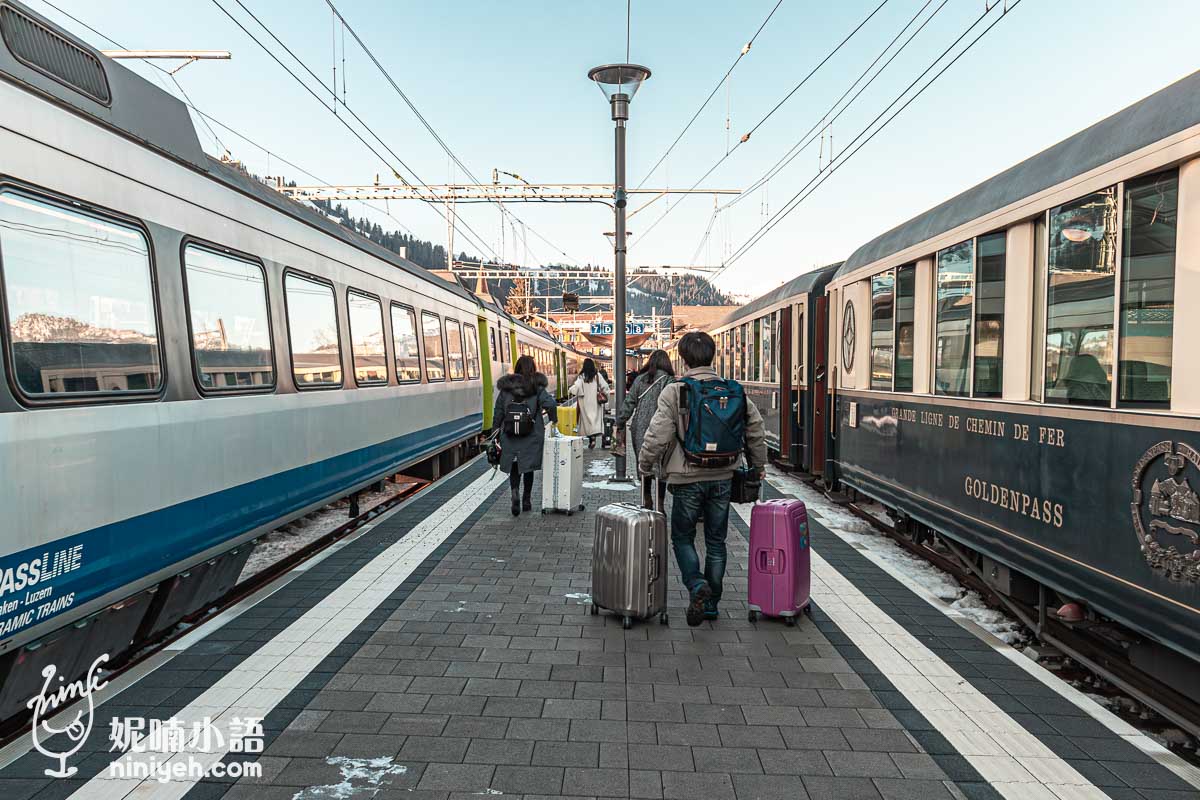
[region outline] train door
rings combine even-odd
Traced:
[[[793,458],[795,391],[796,384],[794,370],[794,306],[782,309],[778,312],[780,320],[778,348],[778,359],[779,401],[778,405],[780,441],[779,458],[788,465],[796,466]]]
[[[827,397],[827,388],[830,384],[828,373],[828,296],[822,295],[815,300],[815,315],[812,326],[815,341],[809,352],[812,363],[812,377],[810,382],[812,417],[809,433],[812,444],[812,457],[808,469],[812,474],[821,475],[825,474],[826,447],[829,430],[829,423],[828,419],[833,412],[831,397]]]
[[[482,398],[483,430],[489,430],[492,426],[492,415],[494,403],[494,383],[501,368],[497,361],[495,326],[490,325],[486,316],[480,312],[477,316],[479,343],[480,352],[484,355],[481,359]]]
[[[558,378],[558,387],[557,398],[560,402],[566,399],[568,386],[567,381],[567,355],[565,350],[560,349],[556,351],[556,370]]]

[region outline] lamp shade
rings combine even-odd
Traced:
[[[642,83],[650,77],[651,73],[649,69],[640,65],[628,64],[610,64],[592,68],[587,76],[596,83],[609,101],[617,94],[625,94],[631,100]]]

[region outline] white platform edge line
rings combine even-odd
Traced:
[[[301,574],[368,533],[377,526],[438,487],[438,483],[432,483],[361,527],[283,574],[233,606],[199,625],[182,637],[109,683],[96,695],[95,708],[99,708],[171,660],[174,656],[207,637],[241,614],[274,594]],[[31,741],[24,736],[0,749],[0,771],[34,750]],[[475,464],[477,460],[473,459],[444,475],[439,481],[450,480]],[[52,717],[47,721],[52,722],[65,711]]]
[[[1129,724],[1011,646],[979,627],[974,621],[950,607],[947,603],[921,587],[906,580],[903,574],[869,550],[854,549],[860,554],[952,620],[984,641],[1027,673],[1141,751],[1194,787],[1200,790],[1200,770]],[[776,489],[791,496],[787,487],[776,484],[777,479],[773,477],[768,479]],[[822,527],[848,544],[848,540],[835,530],[823,523]]]
[[[227,727],[233,714],[265,717],[312,669],[286,670],[276,661],[264,671],[247,666],[255,657],[272,658],[263,651],[283,646],[294,657],[307,645],[315,644],[322,651],[331,651],[383,600],[383,594],[393,592],[431,552],[446,541],[506,480],[488,469],[446,501],[450,513],[425,518],[402,538],[377,555],[330,594],[330,601],[344,601],[339,595],[354,595],[340,607],[342,618],[326,616],[324,605],[315,606],[262,646],[174,717],[187,721],[203,715]],[[82,800],[101,800],[127,798],[173,800],[186,794],[200,780],[189,774],[186,779],[163,783],[151,778],[142,779],[110,778],[104,769],[70,796]],[[175,759],[190,758],[210,767],[228,754],[229,748],[224,744],[205,752],[184,751],[170,754],[127,753],[117,761],[147,760],[167,765]],[[221,692],[238,691],[238,687],[228,686],[240,672],[249,681],[236,699],[216,700],[210,707],[200,703],[207,697],[221,698]],[[384,590],[373,589],[377,596],[362,604],[361,599],[379,583],[386,583]],[[264,682],[279,684],[264,687]]]
[[[1009,800],[1029,800],[1033,798],[1078,798],[1082,800],[1100,800],[1109,796],[1029,733],[1025,745],[1011,739],[1024,728],[900,625],[817,552],[812,549],[812,595],[814,602],[835,597],[821,609],[917,710],[938,727],[937,714],[950,714],[966,720],[987,710],[986,721],[971,722],[971,729],[957,728],[940,729],[941,733],[996,791]],[[962,690],[954,694],[978,699],[970,701],[955,700],[929,675],[956,675]],[[749,523],[752,510],[744,506],[735,506],[738,515]],[[920,649],[924,670],[910,659],[910,653]],[[978,742],[987,746],[982,749],[964,747]],[[889,625],[887,633],[880,630],[878,625]],[[881,648],[888,653],[874,652]]]

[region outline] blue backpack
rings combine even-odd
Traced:
[[[683,436],[679,440],[686,461],[702,468],[727,468],[737,464],[744,448],[746,403],[744,389],[737,381],[724,379],[700,380],[685,377],[680,379],[680,409],[686,408],[688,416]]]

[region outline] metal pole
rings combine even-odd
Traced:
[[[615,226],[614,249],[615,260],[614,279],[614,337],[613,342],[614,368],[612,376],[615,385],[613,394],[616,410],[622,408],[625,392],[626,330],[626,256],[627,252],[625,174],[625,126],[629,111],[629,98],[626,94],[619,93],[612,95],[612,117],[615,122],[615,175],[614,188]],[[626,457],[618,454],[615,458],[613,482],[626,482]]]

